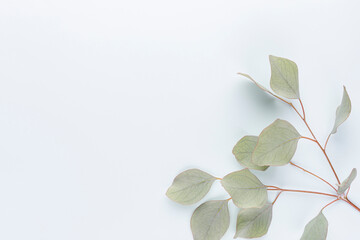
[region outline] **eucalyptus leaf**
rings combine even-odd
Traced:
[[[259,208],[265,205],[267,201],[267,191],[266,186],[263,185],[258,178],[247,169],[245,169],[238,171],[234,172],[227,175],[222,179],[221,183],[224,188],[231,196],[234,203],[237,207],[244,208]]]
[[[265,87],[260,84],[253,79],[252,77],[247,74],[243,73],[238,73],[238,74],[243,76],[249,79],[250,80],[258,87],[262,90],[272,95],[273,95],[273,93]]]
[[[340,105],[338,107],[336,111],[336,117],[333,129],[331,133],[332,134],[336,133],[337,132],[337,128],[348,118],[351,112],[351,102],[348,94],[346,90],[345,85],[344,87],[342,101]]]
[[[214,201],[209,201],[202,204],[195,210],[191,218],[191,228],[193,235],[194,240],[220,240],[226,232],[229,227],[230,221],[228,206],[228,200],[218,200]]]
[[[339,193],[337,194],[343,194],[350,186],[353,181],[356,177],[357,176],[357,172],[356,168],[353,168],[349,176],[340,184],[337,192]]]
[[[234,238],[257,238],[265,235],[268,231],[272,218],[272,204],[268,203],[261,208],[248,208],[240,209],[238,215],[237,219],[236,232]]]
[[[295,153],[297,146],[298,141],[301,137],[297,130],[288,122],[284,120],[277,119],[273,123],[263,130],[259,136],[258,142],[254,150],[252,157],[252,162],[257,165],[262,166],[280,166],[289,163],[291,159]]]
[[[178,203],[185,205],[190,205],[195,203],[202,199],[209,191],[213,183],[216,179],[215,177],[209,174],[198,169],[191,169],[181,173],[177,176],[175,178],[172,184],[167,191],[166,195],[172,200]]]
[[[244,137],[240,139],[234,147],[232,152],[239,163],[243,166],[247,168],[263,171],[264,171],[269,167],[267,166],[259,166],[255,164],[251,161],[252,154],[254,150],[258,140],[258,136],[244,136]]]
[[[271,66],[271,76],[270,85],[274,92],[284,97],[291,99],[299,99],[300,97],[299,91],[298,74],[298,69],[296,64],[292,61],[288,59],[279,57],[271,56],[270,54],[269,58]]]
[[[306,225],[302,236],[300,240],[325,240],[327,236],[328,228],[328,222],[322,212],[319,213],[319,214]]]

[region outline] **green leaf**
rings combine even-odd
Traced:
[[[228,200],[219,200],[215,201],[209,201],[202,204],[195,210],[191,218],[191,228],[193,235],[194,240],[220,240],[226,232],[229,227],[230,221],[228,206]]]
[[[328,222],[322,212],[321,212],[305,226],[304,232],[301,238],[301,240],[325,240],[327,236],[328,226]]]
[[[336,117],[334,126],[332,131],[331,134],[333,134],[337,132],[337,128],[348,118],[351,112],[351,102],[348,94],[346,90],[345,85],[344,87],[342,101],[340,105],[338,107],[336,111]]]
[[[167,191],[166,195],[172,200],[178,203],[185,205],[190,205],[195,203],[202,199],[209,191],[213,183],[216,179],[215,177],[209,174],[197,169],[190,169],[179,174],[174,180],[172,184]]]
[[[288,122],[284,120],[277,119],[273,123],[263,130],[259,136],[258,142],[253,153],[252,158],[252,162],[257,165],[262,166],[280,166],[289,163],[291,159],[295,153],[297,146],[298,140],[302,137],[293,126]]]
[[[265,87],[260,84],[253,79],[252,77],[247,74],[243,73],[238,73],[238,74],[243,76],[249,79],[250,80],[258,87],[262,90],[272,95],[273,95],[273,93]]]
[[[267,191],[266,187],[260,182],[258,178],[247,169],[245,169],[238,171],[234,172],[227,175],[222,179],[221,183],[224,188],[231,196],[234,203],[237,207],[244,208],[259,208],[265,205],[267,201]]]
[[[263,171],[267,169],[269,167],[267,166],[259,166],[255,164],[251,161],[252,154],[254,150],[257,143],[258,137],[256,136],[244,136],[244,137],[240,139],[234,147],[232,152],[239,163],[243,166],[247,168]]]
[[[292,61],[288,59],[272,56],[270,54],[269,58],[271,66],[271,76],[270,85],[274,92],[284,97],[291,99],[299,99],[300,97],[299,91],[298,74],[298,69],[296,64]]]
[[[356,177],[357,176],[357,172],[356,168],[353,168],[349,176],[340,184],[337,192],[339,193],[337,194],[343,194],[350,186],[353,181]]]
[[[261,208],[245,208],[240,210],[238,214],[237,220],[236,231],[234,238],[257,238],[265,235],[268,231],[272,218],[272,204],[268,203]]]

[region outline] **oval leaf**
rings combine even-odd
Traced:
[[[346,90],[345,85],[344,87],[342,101],[340,105],[338,107],[336,111],[336,117],[334,126],[332,131],[331,134],[333,134],[337,132],[337,128],[348,118],[351,112],[351,102],[348,94]]]
[[[357,176],[357,172],[356,168],[353,168],[348,178],[347,178],[340,184],[337,192],[339,193],[337,194],[343,194],[350,186],[353,181],[356,177]]]
[[[195,210],[191,218],[191,228],[193,235],[194,240],[220,240],[226,232],[228,228],[230,223],[230,219],[228,207],[228,200],[219,200],[217,201],[209,201],[202,204]]]
[[[272,218],[272,204],[268,203],[261,208],[245,208],[240,210],[238,214],[237,220],[236,231],[234,238],[257,238],[265,235],[268,231]]]
[[[255,164],[251,161],[252,154],[254,150],[257,143],[258,137],[256,136],[244,136],[244,137],[240,139],[234,147],[232,152],[239,163],[243,166],[247,168],[263,171],[267,169],[269,167],[267,166],[259,166]]]
[[[328,222],[322,212],[321,212],[305,226],[304,232],[301,238],[301,240],[325,240],[327,236],[328,226]]]
[[[284,97],[291,99],[299,99],[300,97],[299,91],[298,74],[298,69],[296,64],[292,61],[288,59],[272,56],[270,54],[269,58],[271,66],[271,76],[270,85],[274,92]]]
[[[253,153],[252,158],[252,162],[257,165],[262,166],[277,166],[284,165],[290,162],[291,159],[295,153],[297,146],[298,140],[302,137],[293,126],[288,122],[284,120],[277,119],[273,123],[263,130],[259,136],[258,142]]]
[[[241,208],[259,208],[265,205],[267,201],[267,191],[266,187],[260,182],[258,178],[247,169],[244,169],[239,171],[234,172],[227,175],[222,179],[221,183],[224,188],[230,195],[235,205]]]
[[[215,177],[209,174],[197,169],[190,169],[179,174],[174,180],[172,184],[167,191],[166,195],[172,200],[178,203],[185,205],[190,205],[195,203],[202,199],[209,191],[213,183],[216,179]]]

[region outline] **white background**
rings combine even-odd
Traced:
[[[249,82],[235,73],[239,71],[248,73],[265,86],[269,86],[270,72],[268,54],[294,59],[299,67],[301,95],[306,108],[308,120],[322,143],[333,126],[336,107],[341,103],[342,85],[346,85],[353,104],[352,115],[329,141],[328,152],[341,179],[347,177],[353,167],[360,169],[359,149],[360,94],[359,73],[360,59],[359,4],[355,1],[273,1],[237,0],[231,1],[99,0],[26,1],[2,0],[0,4],[0,240],[53,240],[138,239],[181,240],[192,239],[189,222],[194,206],[181,206],[166,199],[165,192],[177,174],[189,168],[199,168],[219,177],[241,168],[232,155],[231,150],[236,141],[246,134],[256,135],[277,118],[291,121],[303,135],[309,136],[303,124],[288,106],[266,95]],[[274,207],[273,221],[267,236],[261,239],[299,239],[305,225],[332,198],[292,193],[284,193]],[[360,214],[344,203],[337,203],[325,210],[329,223],[328,240],[359,239]],[[256,175],[267,185],[332,192],[327,185],[290,166],[269,169]],[[324,157],[314,143],[301,139],[293,161],[316,172],[334,184],[335,180]],[[222,199],[228,197],[217,181],[206,199]],[[360,204],[360,180],[354,182],[349,196],[355,203]],[[230,203],[232,222],[228,232],[223,239],[232,239],[235,229],[236,208]]]

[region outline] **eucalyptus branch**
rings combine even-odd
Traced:
[[[327,138],[323,147],[319,142],[308,123],[306,119],[306,112],[299,93],[298,72],[297,65],[292,61],[281,57],[270,56],[271,74],[270,85],[273,92],[264,87],[247,74],[239,74],[251,80],[258,87],[265,92],[289,105],[302,120],[312,137],[302,136],[291,123],[281,119],[277,119],[261,131],[260,135],[252,135],[244,136],[237,142],[232,151],[237,161],[244,169],[230,173],[222,178],[215,177],[198,169],[191,169],[183,172],[176,176],[166,195],[172,200],[184,205],[189,205],[199,202],[209,191],[213,183],[218,180],[226,192],[231,196],[227,199],[207,201],[196,208],[191,219],[191,229],[195,240],[220,240],[226,232],[230,223],[230,216],[228,206],[230,199],[235,206],[239,208],[236,231],[234,238],[257,238],[266,234],[271,224],[273,206],[283,192],[288,192],[310,194],[335,198],[321,209],[318,215],[305,226],[301,240],[326,239],[328,224],[322,210],[339,201],[345,202],[360,213],[360,208],[348,199],[351,183],[356,179],[357,172],[355,167],[346,179],[341,182],[325,150],[331,135],[336,133],[339,126],[349,117],[351,110],[351,101],[344,86],[342,102],[336,110],[336,116],[333,128]],[[251,171],[265,171],[270,167],[282,166],[289,164],[309,174],[330,186],[335,193],[283,188],[272,185],[264,185]],[[337,187],[318,175],[296,164],[291,161],[295,153],[300,139],[305,139],[316,143],[323,153],[337,181]],[[268,192],[278,192],[274,200],[269,203]],[[301,107],[302,115],[292,102],[293,99],[298,100]]]

